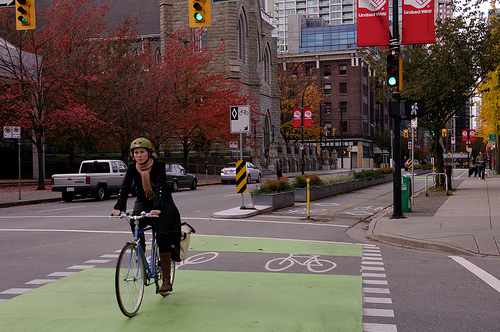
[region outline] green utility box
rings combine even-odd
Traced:
[[[411,199],[412,191],[412,187],[411,189],[412,184],[411,177],[402,175],[401,177],[402,205],[402,212],[411,212],[412,210]]]

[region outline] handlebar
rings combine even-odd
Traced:
[[[158,215],[153,215],[144,211],[143,211],[139,214],[141,215],[130,215],[130,213],[126,213],[122,212],[119,216],[110,216],[116,218],[126,219],[130,221],[134,221],[139,220],[144,218],[153,217],[158,217]]]

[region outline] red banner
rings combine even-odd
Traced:
[[[301,108],[294,108],[293,111],[293,127],[301,127],[302,125],[302,112]]]
[[[469,141],[474,142],[475,140],[475,130],[469,130]]]
[[[304,108],[304,127],[311,127],[312,125],[312,109],[310,108]]]
[[[389,32],[389,21],[388,0],[357,0],[357,47],[376,46],[388,46],[390,37]]]
[[[402,13],[402,44],[414,44],[435,43],[434,14],[434,0],[403,0]]]
[[[462,141],[468,141],[468,131],[469,130],[466,129],[462,130]]]

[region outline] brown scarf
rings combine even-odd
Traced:
[[[144,191],[147,199],[151,200],[155,198],[155,194],[152,189],[150,178],[150,173],[154,160],[150,157],[147,162],[143,164],[136,163],[136,168],[139,173],[140,173],[142,181]]]

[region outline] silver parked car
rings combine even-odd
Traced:
[[[235,182],[236,180],[236,162],[229,162],[221,171],[221,180],[223,184],[230,182],[230,181]],[[251,181],[255,181],[260,184],[261,180],[261,171],[255,166],[251,162],[246,162],[247,179],[247,183],[250,183]]]
[[[189,188],[194,191],[197,187],[197,178],[194,174],[190,174],[184,167],[178,164],[166,164],[165,166],[166,170],[167,184],[171,187],[174,192],[178,190],[178,188]]]

